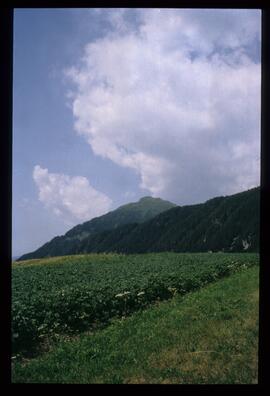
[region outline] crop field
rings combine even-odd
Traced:
[[[96,254],[61,257],[27,261],[13,264],[12,273],[12,322],[13,354],[28,352],[49,338],[64,334],[71,335],[108,323],[111,319],[128,315],[145,307],[157,301],[169,299],[176,294],[183,295],[216,280],[255,265],[259,264],[259,255],[255,253],[237,253],[233,254],[217,253],[190,254],[170,253],[155,253],[138,255]]]
[[[171,299],[152,305],[125,318],[116,318],[105,328],[95,331],[84,332],[74,337],[59,337],[58,341],[52,344],[49,350],[29,359],[13,358],[12,363],[12,382],[17,383],[120,384],[258,384],[259,273],[258,265],[211,283],[200,289],[182,296],[178,294]]]

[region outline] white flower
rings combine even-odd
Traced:
[[[136,295],[139,296],[144,295],[146,293],[142,291],[143,292],[140,292]]]
[[[127,292],[120,293],[114,296],[117,298],[118,297],[122,297],[126,295],[131,294],[131,292],[125,291]]]

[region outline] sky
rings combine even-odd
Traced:
[[[200,203],[216,196],[233,194],[260,185],[261,14],[261,10],[167,9],[93,9],[15,9],[14,24],[13,111],[13,194],[12,255],[17,256],[34,250],[55,236],[63,234],[75,225],[106,213],[128,202],[134,202],[144,196],[160,197],[180,205]]]

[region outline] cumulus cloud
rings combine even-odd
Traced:
[[[145,10],[113,10],[107,15],[111,27],[104,36],[90,43],[85,47],[80,63],[67,71],[66,75],[73,84],[73,92],[71,99],[76,131],[85,137],[96,155],[109,159],[120,166],[132,169],[140,176],[140,187],[148,190],[153,195],[170,199],[181,204],[196,202],[218,194],[230,194],[259,184],[260,122],[260,63],[256,51],[260,38],[260,13],[255,10]]]
[[[105,213],[110,209],[112,201],[104,194],[94,189],[89,183],[86,177],[79,176],[71,177],[67,175],[54,173],[49,173],[48,169],[35,165],[33,172],[33,178],[39,190],[39,199],[47,208],[52,210],[58,216],[60,216],[70,224],[75,224],[79,221],[85,221],[101,215]]]

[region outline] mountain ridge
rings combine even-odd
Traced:
[[[153,217],[162,212],[177,206],[177,205],[168,201],[159,198],[155,198],[148,196],[146,196],[139,199],[139,201],[122,205],[116,209],[105,214],[75,226],[69,230],[63,235],[54,237],[39,248],[33,252],[27,253],[19,257],[18,261],[30,258],[36,258],[45,257],[52,246],[55,255],[62,255],[61,252],[67,254],[72,253],[79,241],[83,240],[90,235],[110,230],[112,230],[129,223],[141,223],[148,220]]]
[[[58,255],[73,254],[110,252],[125,253],[137,253],[171,251],[185,252],[223,251],[227,252],[246,251],[259,251],[259,214],[260,188],[258,187],[232,195],[215,197],[203,203],[192,205],[179,206],[175,205],[144,221],[130,221],[126,218],[124,223],[113,228],[107,228],[89,234],[82,238],[70,238],[76,227],[65,234],[69,239],[65,240],[57,237],[36,251],[23,256],[18,260],[33,258],[38,258]],[[55,239],[57,248],[51,244]],[[117,212],[121,207],[112,212]]]

